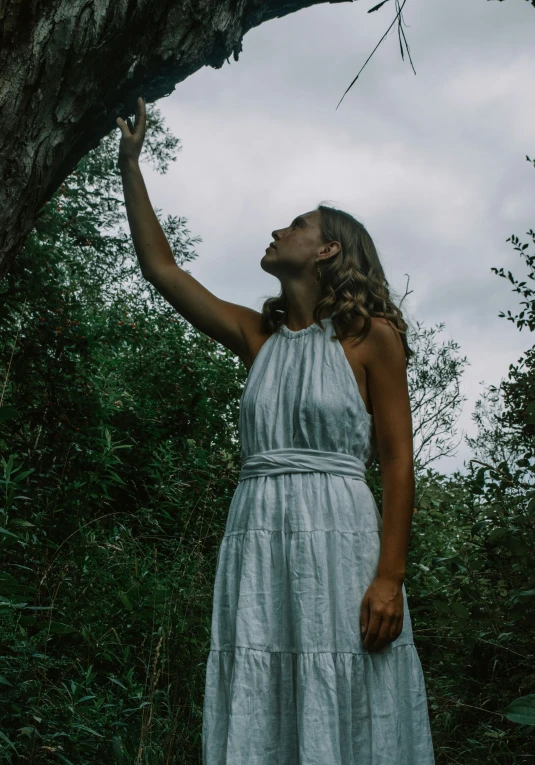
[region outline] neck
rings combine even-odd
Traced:
[[[288,305],[285,321],[286,326],[293,331],[297,331],[306,328],[314,323],[313,308],[311,308],[307,311],[300,310],[295,307],[292,311],[292,306]],[[320,315],[320,319],[329,318],[332,312],[323,311]]]

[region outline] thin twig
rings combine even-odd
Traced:
[[[402,22],[403,20],[401,10],[403,9],[399,9],[400,22],[398,26],[398,34],[400,45],[402,60],[404,60],[403,49],[401,38],[401,34],[404,40],[408,56],[412,67],[414,72],[415,72],[414,68],[410,54],[410,51],[407,40],[403,31]],[[399,0],[396,0],[396,7],[400,8],[399,7]]]
[[[399,0],[396,0],[396,5],[398,8],[395,18],[366,61],[357,75],[346,90],[336,108],[337,109],[341,102],[358,78],[368,62],[382,42],[388,34],[398,18],[400,26],[401,28],[402,20],[401,12],[407,0],[403,0],[403,5],[399,8]],[[407,45],[407,51],[414,73],[416,73],[412,64],[412,59],[410,59],[410,53]],[[376,10],[382,3],[378,6],[369,10],[369,12]],[[403,57],[403,48],[402,50],[402,59]]]
[[[18,338],[21,329],[22,323],[21,319],[21,324],[18,329],[13,346],[12,354],[11,355],[6,373],[6,378],[5,376],[4,384],[0,398],[0,407],[2,406],[5,390],[7,383],[10,369]],[[21,314],[23,312],[27,301],[26,297],[25,300]]]
[[[503,713],[496,712],[480,707],[472,705],[467,704],[458,700],[455,700],[450,697],[441,696],[435,693],[430,691],[429,695],[432,697],[440,698],[448,700],[455,704],[484,711],[490,714],[496,715],[502,717],[504,716]]]
[[[446,751],[442,750],[442,751],[450,760],[458,765],[461,765],[461,763],[459,763],[459,761],[449,755]]]

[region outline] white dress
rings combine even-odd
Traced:
[[[365,650],[360,633],[360,607],[364,593],[376,574],[383,523],[364,473],[375,457],[373,418],[366,409],[349,363],[329,318],[323,320],[324,330],[315,324],[295,332],[283,325],[264,343],[251,368],[241,397],[239,421],[242,467],[217,558],[209,656],[207,660],[202,739],[203,765],[435,765],[423,672],[414,642],[405,589],[403,585],[404,617],[402,634],[377,653]]]

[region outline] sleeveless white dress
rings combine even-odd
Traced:
[[[296,332],[283,325],[263,344],[251,368],[240,401],[239,428],[242,462],[240,479],[230,506],[225,532],[218,552],[204,700],[202,740],[203,765],[435,765],[423,672],[414,641],[404,585],[404,618],[402,634],[377,653],[365,650],[360,633],[360,607],[365,591],[375,576],[379,559],[382,519],[364,475],[376,454],[373,419],[368,413],[345,353],[329,318]]]

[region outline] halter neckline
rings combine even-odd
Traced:
[[[286,324],[282,324],[278,327],[284,335],[289,338],[293,338],[302,336],[313,332],[314,331],[322,331],[322,328],[314,322],[307,327],[299,330],[292,330],[287,327]],[[332,314],[331,316],[321,319],[322,322],[332,323]]]

